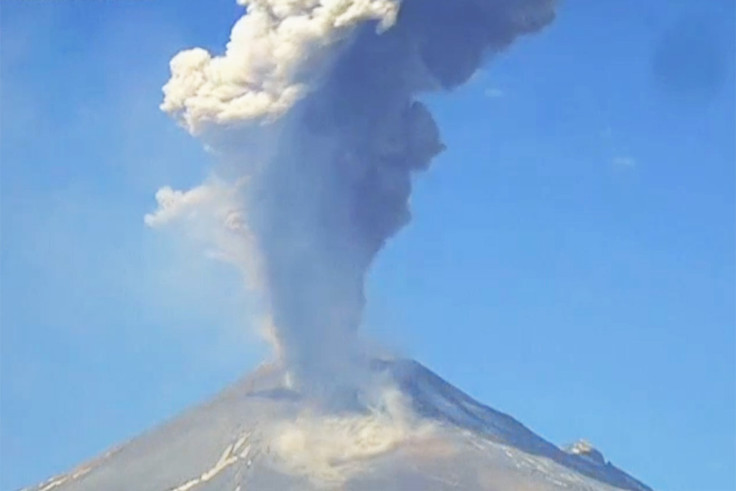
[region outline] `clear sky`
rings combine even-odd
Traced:
[[[566,0],[555,23],[539,35],[527,38],[489,64],[469,85],[454,94],[428,97],[449,148],[417,182],[413,200],[414,221],[382,252],[369,278],[366,333],[424,364],[479,400],[508,413],[558,445],[583,437],[594,443],[612,462],[659,490],[724,491],[736,490],[735,473],[735,165],[734,3],[729,0],[632,0],[600,1]],[[6,491],[42,480],[135,435],[211,395],[258,364],[268,352],[252,333],[238,273],[142,223],[144,214],[155,209],[154,192],[165,183],[183,189],[201,182],[212,162],[199,144],[157,110],[171,55],[183,48],[200,45],[220,52],[240,11],[232,0],[11,0],[1,3],[0,45],[2,201],[0,489]]]

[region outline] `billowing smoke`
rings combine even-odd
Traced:
[[[371,262],[384,243],[410,220],[409,201],[413,174],[427,169],[433,157],[443,149],[438,129],[426,106],[416,99],[421,92],[450,89],[467,81],[488,56],[510,44],[517,36],[539,30],[554,18],[553,0],[239,0],[248,10],[234,27],[224,56],[213,56],[199,47],[181,52],[171,60],[172,79],[165,85],[162,108],[207,146],[224,163],[219,177],[187,193],[164,188],[157,196],[161,208],[146,219],[153,226],[184,216],[199,236],[208,235],[226,259],[246,269],[264,297],[279,349],[297,381],[305,390],[328,386],[336,390],[353,386],[362,355],[356,338],[364,303],[364,279]]]

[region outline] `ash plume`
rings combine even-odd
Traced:
[[[467,81],[489,56],[509,45],[518,36],[539,30],[554,19],[553,0],[239,0],[248,11],[234,26],[224,55],[214,56],[200,48],[183,51],[171,60],[171,79],[165,86],[161,108],[202,141],[223,162],[217,177],[187,193],[165,188],[157,194],[160,209],[145,218],[153,226],[180,219],[199,239],[211,241],[226,259],[243,268],[264,299],[272,331],[285,362],[302,390],[341,390],[358,384],[362,355],[357,335],[364,304],[364,279],[369,266],[386,241],[410,221],[409,201],[413,174],[427,169],[433,157],[443,150],[437,125],[418,95],[429,91],[450,90]]]

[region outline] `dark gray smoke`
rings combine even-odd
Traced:
[[[435,120],[417,97],[428,90],[450,90],[467,81],[489,56],[510,44],[517,36],[539,30],[554,18],[552,0],[437,0],[311,1],[261,0],[248,2],[248,14],[235,26],[226,55],[216,58],[199,49],[183,52],[172,60],[172,79],[166,87],[163,108],[220,153],[237,177],[246,176],[248,183],[229,216],[237,216],[235,231],[247,229],[253,254],[258,254],[258,271],[277,339],[285,360],[303,388],[353,386],[362,355],[356,336],[364,306],[364,277],[378,250],[410,220],[409,200],[414,173],[426,170],[434,156],[444,149]],[[178,200],[160,201],[163,207],[148,220],[156,224],[161,214],[182,207],[187,194],[182,192]]]

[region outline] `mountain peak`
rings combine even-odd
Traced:
[[[373,360],[371,370],[379,382],[379,397],[357,394],[356,400],[380,400],[380,404],[356,404],[329,410],[287,385],[287,372],[277,364],[262,366],[216,398],[66,474],[29,489],[36,491],[130,491],[177,491],[326,489],[373,490],[517,489],[544,490],[614,490],[651,491],[646,486],[604,460],[591,446],[580,443],[564,451],[538,436],[510,416],[479,403],[414,360]]]

